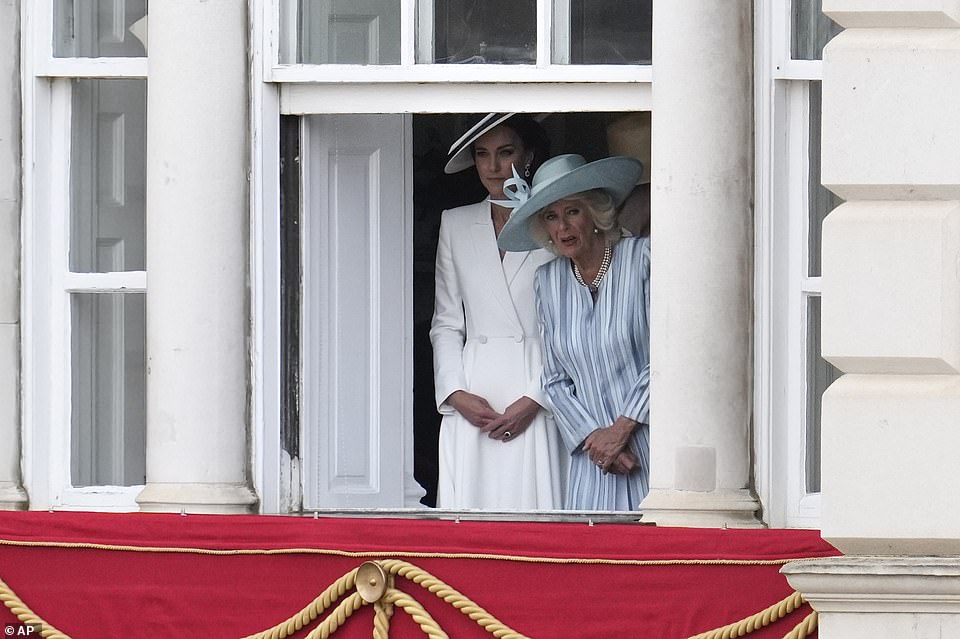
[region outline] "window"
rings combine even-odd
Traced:
[[[300,288],[284,287],[281,308],[302,314],[299,322],[285,315],[283,326],[299,325],[302,347],[296,353],[296,331],[285,332],[281,369],[302,375],[299,410],[284,419],[297,419],[303,436],[303,506],[304,510],[418,507],[421,486],[428,492],[420,504],[435,504],[439,417],[434,403],[432,353],[429,335],[434,299],[434,267],[441,211],[481,200],[487,195],[473,171],[445,175],[446,148],[476,116],[451,114],[313,114],[300,119],[298,137],[289,136],[290,120],[285,121],[281,157],[290,158],[300,148],[303,167],[284,168],[285,196],[305,195],[302,209],[284,209],[283,228],[299,228],[300,242],[284,244],[281,272],[304,265]],[[592,160],[609,155],[605,131],[624,113],[539,113],[554,153],[577,152]],[[295,404],[295,379],[291,379],[281,403]]]
[[[257,376],[268,381],[271,371],[286,371],[276,388],[265,381],[254,399],[266,422],[256,481],[264,486],[264,509],[290,510],[418,507],[419,487],[414,482],[413,432],[418,427],[417,451],[430,447],[430,425],[419,416],[436,414],[432,395],[422,387],[432,380],[432,362],[421,353],[431,313],[435,241],[430,228],[444,206],[468,202],[469,177],[448,175],[452,182],[429,185],[423,181],[445,156],[460,114],[496,111],[555,113],[554,153],[565,149],[562,131],[593,133],[603,145],[603,125],[613,112],[650,110],[650,3],[555,1],[512,3],[465,1],[364,0],[360,2],[269,0],[254,28],[264,45],[254,84],[260,106],[253,116],[263,134],[255,136],[254,206],[254,258],[263,305],[255,338],[263,354]],[[274,451],[278,454],[282,486],[272,490],[269,468]],[[509,9],[509,28],[503,27],[501,5]],[[281,424],[273,437],[272,413]],[[279,327],[270,328],[273,315],[280,316]],[[284,184],[282,193],[273,192],[273,184]]]
[[[821,228],[824,217],[841,202],[820,184],[821,58],[823,47],[840,29],[821,13],[820,0],[793,0],[790,7],[759,4],[757,25],[758,77],[764,78],[757,95],[758,130],[757,265],[757,353],[756,370],[759,459],[757,481],[770,526],[817,526],[819,522],[820,464],[820,409],[822,392],[838,377],[838,371],[820,356],[820,262]]]
[[[31,507],[136,509],[134,499],[145,481],[146,368],[145,363],[145,255],[146,50],[142,41],[146,0],[105,3],[53,0],[23,4],[26,43],[24,103],[25,122],[24,269],[24,305],[25,311],[24,368],[26,482],[31,493]]]

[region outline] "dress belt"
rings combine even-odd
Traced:
[[[499,336],[477,335],[477,336],[466,339],[467,342],[477,342],[481,344],[485,344],[489,341],[494,340],[508,340],[517,343],[521,343],[529,339],[540,340],[540,335],[519,335]]]

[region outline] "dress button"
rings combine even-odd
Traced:
[[[486,344],[488,340],[487,336],[481,334],[478,338],[479,343],[484,344]]]
[[[523,335],[517,335],[516,337],[515,335],[514,341],[517,343],[521,343],[525,340],[524,339]]]

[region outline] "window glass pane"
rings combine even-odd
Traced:
[[[807,269],[809,277],[819,277],[821,273],[821,258],[822,226],[825,216],[844,201],[821,184],[821,82],[812,80],[809,84],[809,134],[808,155],[809,161],[808,184],[808,252]]]
[[[145,426],[146,422],[145,337],[145,293],[74,293],[72,297],[72,393],[71,478],[74,486],[108,485],[131,486],[145,483]]]
[[[71,161],[71,229],[70,265],[73,272],[100,272],[145,270],[145,156],[146,80],[113,80],[81,79],[73,81]]]
[[[147,0],[54,0],[54,21],[53,47],[55,57],[145,57],[146,25]]]
[[[842,374],[839,370],[821,357],[821,298],[818,296],[808,297],[807,316],[807,369],[806,380],[807,396],[806,400],[805,459],[805,484],[807,493],[820,493],[821,410],[822,393]]]
[[[281,46],[281,63],[331,64],[387,65],[400,63],[400,0],[283,0],[281,7],[281,24],[284,41]],[[299,34],[295,41],[293,34]]]
[[[804,60],[817,60],[822,59],[822,51],[824,46],[829,40],[842,31],[841,27],[822,13],[822,0],[792,0],[791,55],[793,59]]]
[[[652,0],[569,0],[569,24],[560,15],[556,21],[554,62],[577,64],[650,64],[652,56]],[[557,3],[558,10],[567,2]],[[568,42],[569,57],[565,49]]]
[[[435,0],[433,7],[433,59],[418,60],[427,63],[483,63],[532,64],[536,62],[537,46],[537,16],[536,3],[530,0]]]

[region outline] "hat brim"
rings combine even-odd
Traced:
[[[543,185],[521,205],[514,209],[498,238],[500,248],[507,251],[526,251],[542,248],[532,237],[529,230],[531,220],[540,210],[556,201],[575,194],[596,189],[604,189],[612,196],[615,206],[619,206],[631,192],[643,170],[642,162],[633,158],[619,156],[600,159],[572,170]]]
[[[451,145],[449,152],[451,155],[444,169],[445,174],[457,173],[474,165],[474,161],[471,146],[478,138],[517,113],[490,113],[474,125]]]

